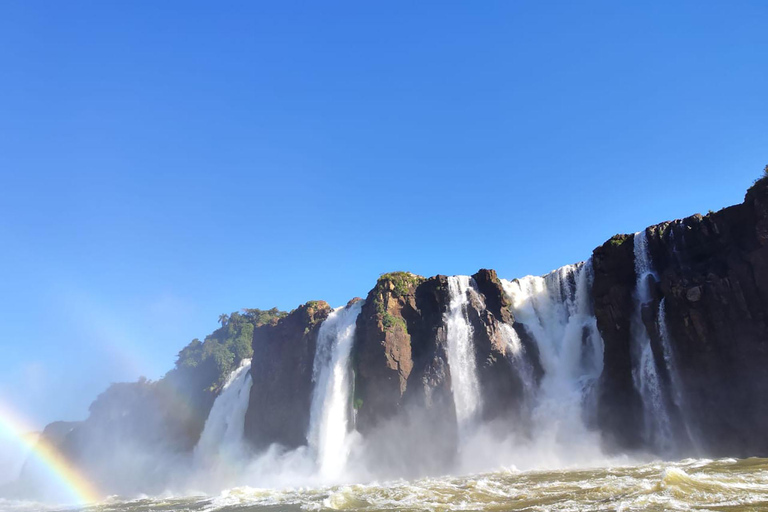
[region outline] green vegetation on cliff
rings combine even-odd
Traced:
[[[612,237],[608,242],[611,246],[616,247],[620,246],[630,238],[630,236],[629,235],[617,234]]]
[[[400,271],[382,274],[378,279],[377,286],[389,282],[392,284],[395,297],[402,297],[408,294],[411,288],[419,284],[425,280],[425,278],[408,272]]]
[[[390,331],[399,325],[406,334],[407,332],[407,326],[403,318],[399,316],[391,314],[383,302],[385,294],[390,294],[394,298],[403,298],[412,293],[416,286],[425,281],[424,277],[413,274],[409,272],[397,271],[398,272],[385,273],[380,276],[374,289],[374,297],[373,302],[379,317],[385,330]]]
[[[207,387],[211,391],[217,390],[225,381],[227,377],[237,366],[244,359],[251,357],[253,353],[251,344],[253,337],[254,328],[267,324],[271,324],[284,317],[286,313],[273,308],[269,310],[251,309],[244,309],[242,313],[235,312],[229,315],[220,315],[219,319],[221,327],[209,335],[202,341],[195,339],[179,352],[176,364],[176,369],[181,372],[193,369],[201,370],[210,377],[203,380],[210,381]]]

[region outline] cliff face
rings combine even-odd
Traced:
[[[510,362],[509,343],[508,334],[503,332],[504,326],[512,326],[514,322],[510,301],[495,271],[486,269],[482,269],[472,276],[479,292],[477,296],[472,295],[468,312],[469,321],[472,326],[478,375],[483,403],[482,415],[485,420],[491,420],[515,414],[521,406],[524,398],[524,385],[520,374]]]
[[[451,300],[447,276],[438,276],[428,279],[405,273],[385,274],[369,294],[358,321],[356,352],[356,397],[360,400],[356,427],[364,433],[378,423],[401,413],[404,407],[411,406],[428,410],[453,426],[456,420],[451,391],[450,365],[447,355],[447,334],[445,318]],[[502,324],[512,325],[513,319],[509,301],[494,270],[482,270],[473,276],[476,292],[469,293],[469,304],[466,315],[472,330],[472,338],[483,405],[483,416],[488,419],[503,415],[518,406],[522,395],[522,381],[508,360],[508,341],[502,331]]]
[[[357,427],[364,432],[381,420],[395,416],[402,405],[402,401],[413,366],[412,333],[414,324],[424,325],[416,298],[416,289],[425,279],[409,273],[397,272],[382,276],[367,297],[357,321],[356,342],[353,357],[355,364],[355,405],[357,409]]]
[[[354,356],[356,429],[370,440],[369,456],[376,461],[385,461],[395,468],[395,475],[423,474],[444,468],[455,458],[458,441],[458,429],[448,352],[448,330],[446,320],[452,298],[447,277],[439,275],[428,279],[402,272],[383,275],[368,295],[357,322]],[[464,313],[471,329],[471,339],[477,370],[482,416],[486,419],[495,419],[515,412],[522,402],[522,382],[509,360],[508,341],[503,334],[502,321],[511,326],[513,320],[509,301],[494,270],[482,270],[473,277],[475,286],[468,292],[468,306]]]
[[[768,183],[762,179],[748,192],[744,203],[706,216],[697,215],[678,221],[656,225],[646,229],[649,251],[658,279],[651,278],[652,302],[643,309],[643,321],[648,329],[657,366],[661,369],[668,402],[673,406],[673,421],[687,422],[692,449],[712,455],[768,455],[768,403],[764,398],[768,391]],[[594,300],[599,327],[605,342],[605,367],[601,386],[600,419],[604,432],[624,446],[636,446],[638,441],[637,420],[643,413],[632,384],[629,326],[632,311],[635,276],[632,238],[610,242],[595,250],[593,258],[595,270]],[[666,327],[675,375],[671,375],[663,353],[662,327]],[[670,396],[674,391],[675,378],[680,389],[676,396]]]
[[[598,395],[598,421],[609,444],[629,448],[639,448],[642,442],[641,429],[643,414],[641,400],[634,386],[632,372],[633,367],[631,349],[631,319],[634,307],[633,295],[636,282],[633,251],[634,245],[632,236],[620,235],[613,238],[593,252],[594,279],[592,293],[598,328],[604,343],[604,364]]]
[[[253,356],[251,368],[252,386],[245,421],[245,436],[257,450],[264,449],[275,442],[292,449],[305,444],[309,423],[313,384],[312,380],[314,359],[319,327],[333,310],[325,301],[311,301],[301,306],[274,324],[262,325],[253,330]]]

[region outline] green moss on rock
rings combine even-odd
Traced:
[[[620,246],[630,238],[626,235],[622,235],[618,234],[612,237],[608,242],[612,247],[618,247]]]
[[[383,274],[379,278],[377,285],[379,286],[388,282],[392,284],[393,294],[396,297],[403,297],[409,294],[409,291],[414,287],[425,281],[424,277],[409,272],[399,271]]]

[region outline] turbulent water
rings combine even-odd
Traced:
[[[441,511],[467,510],[490,511],[663,511],[668,510],[727,511],[749,511],[768,510],[768,459],[724,460],[689,459],[678,463],[652,463],[634,466],[616,466],[607,468],[520,472],[512,468],[494,472],[462,477],[450,476],[417,480],[301,489],[270,490],[247,487],[233,488],[215,496],[153,498],[124,501],[114,498],[102,504],[86,509],[93,512],[214,511],[320,511],[324,510],[395,511]],[[0,501],[0,509],[19,511],[41,510],[34,505]]]

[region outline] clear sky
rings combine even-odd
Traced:
[[[768,5],[765,1],[615,2],[366,2],[18,1],[0,7],[0,400],[38,422],[85,418],[89,402],[111,382],[163,376],[184,344],[215,329],[218,315],[247,307],[291,309],[312,298],[338,305],[368,292],[381,272],[406,269],[423,275],[471,273],[488,266],[508,278],[538,273],[588,258],[593,248],[617,232],[634,232],[650,224],[737,203],[768,160]]]

